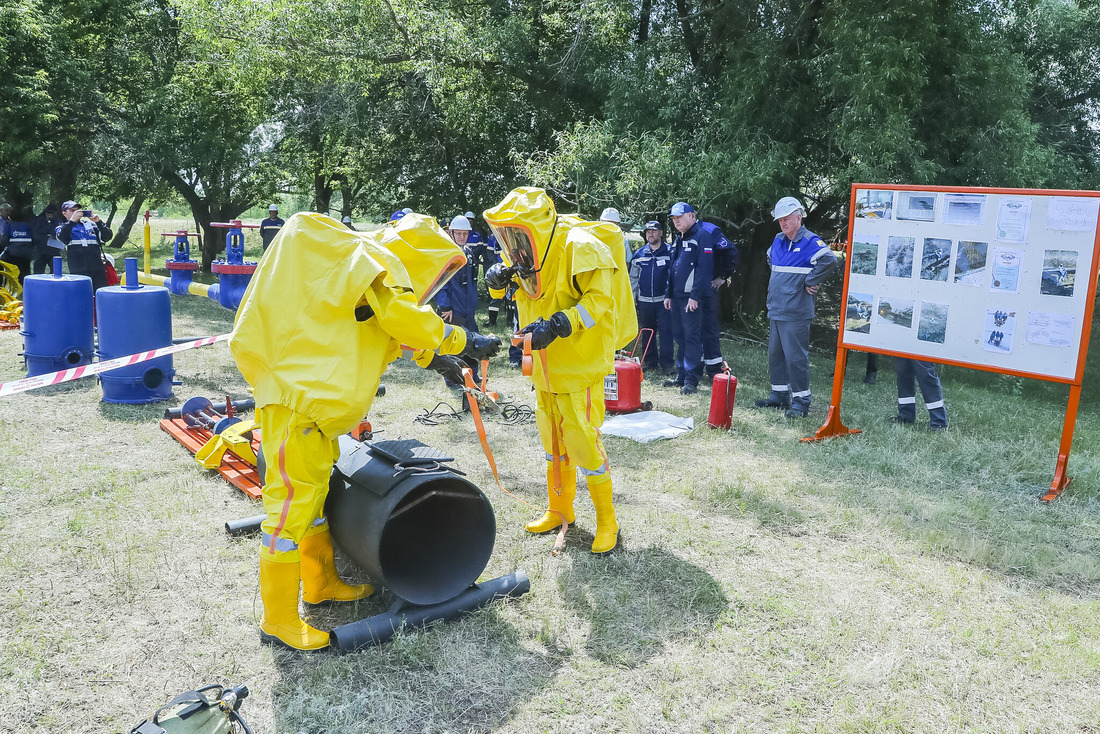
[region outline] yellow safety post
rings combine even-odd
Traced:
[[[144,274],[149,275],[151,272],[151,238],[150,213],[148,209],[144,216],[145,221],[144,228]]]

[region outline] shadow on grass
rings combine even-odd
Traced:
[[[345,655],[331,653],[301,654],[285,651],[275,651],[275,663],[281,675],[272,692],[277,730],[308,733],[337,732],[449,731],[488,732],[505,722],[516,708],[546,686],[567,659],[552,653],[541,653],[522,646],[519,632],[500,612],[504,600],[458,620],[434,625],[422,631],[400,632],[391,642]],[[359,605],[356,614],[344,615],[344,622],[375,614],[386,606],[379,601]]]
[[[720,584],[706,572],[659,547],[630,550],[621,545],[608,555],[596,556],[570,549],[574,563],[557,578],[565,607],[590,621],[587,651],[593,658],[609,664],[636,667],[662,651],[667,642],[692,634],[707,635],[729,605]],[[592,536],[577,532],[570,545],[581,541],[586,552]]]

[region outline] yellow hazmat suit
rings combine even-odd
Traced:
[[[465,331],[446,324],[425,304],[466,259],[462,252],[432,219],[411,214],[373,233],[354,232],[327,216],[305,213],[292,216],[266,251],[244,295],[230,340],[230,349],[243,376],[254,389],[267,469],[262,497],[267,515],[262,527],[260,579],[264,608],[261,636],[298,649],[316,649],[328,646],[328,634],[306,625],[298,615],[299,580],[306,602],[349,601],[371,594],[371,586],[348,586],[336,576],[331,540],[323,513],[331,468],[338,455],[336,437],[355,428],[367,414],[386,366],[405,350],[420,366],[428,366],[436,349],[442,354],[458,354],[466,344]]]
[[[614,352],[624,338],[619,325],[637,323],[625,268],[621,272],[611,251],[592,230],[602,226],[573,217],[558,217],[553,202],[542,189],[520,188],[511,192],[499,205],[483,213],[496,235],[505,264],[514,269],[519,287],[515,296],[521,327],[541,319],[548,320],[560,312],[568,322],[570,334],[553,340],[534,361],[532,381],[536,390],[536,419],[546,456],[549,509],[545,515],[525,526],[532,532],[546,532],[574,519],[573,502],[576,490],[576,467],[584,473],[597,515],[597,531],[591,550],[596,553],[609,552],[617,543],[618,526],[613,507],[610,467],[599,431],[604,415],[603,385],[605,376],[613,369]],[[625,281],[626,301],[616,301],[619,277]]]

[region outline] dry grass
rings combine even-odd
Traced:
[[[1096,401],[1083,405],[1071,467],[1076,483],[1050,508],[1035,503],[1053,468],[1065,390],[947,372],[945,383],[953,427],[945,436],[889,425],[894,403],[888,360],[875,388],[849,381],[845,421],[866,431],[858,438],[804,446],[795,441],[824,418],[828,362],[813,365],[817,397],[810,421],[795,423],[747,407],[768,385],[763,350],[733,343],[726,354],[741,382],[732,432],[700,429],[675,441],[643,446],[609,438],[623,543],[609,558],[589,555],[594,513],[583,491],[565,555],[550,557],[551,538],[527,536],[521,525],[536,512],[496,490],[469,421],[423,428],[411,419],[449,396],[438,379],[403,363],[393,366],[370,418],[385,438],[414,437],[451,451],[492,500],[498,515],[498,540],[486,577],[523,569],[532,577],[532,593],[453,623],[399,636],[390,644],[347,656],[287,654],[258,644],[255,539],[226,538],[223,521],[256,513],[258,507],[207,471],[156,426],[164,405],[126,407],[103,404],[91,380],[0,400],[0,444],[4,449],[0,512],[0,731],[105,732],[124,730],[179,691],[207,682],[245,682],[253,692],[242,710],[256,732],[622,731],[627,732],[1090,732],[1100,728],[1100,462],[1093,449],[1100,427]],[[534,426],[488,426],[505,485],[541,509],[543,464]],[[224,344],[177,355],[178,398],[245,393]],[[223,333],[232,315],[204,299],[172,297],[176,335]],[[652,381],[643,390],[660,408],[705,422],[707,394],[685,398]],[[392,599],[385,592],[356,606],[315,612],[318,625],[335,625],[384,610]],[[0,382],[22,376],[19,335],[0,331]],[[526,382],[498,359],[490,376],[496,388],[522,403],[533,401]]]

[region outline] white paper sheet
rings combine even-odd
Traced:
[[[1027,241],[1031,215],[1032,200],[1028,198],[1019,198],[1005,197],[1000,200],[998,213],[997,232],[996,239],[1000,241],[1022,243]]]
[[[1077,337],[1075,330],[1075,317],[1071,315],[1032,311],[1029,310],[1025,341],[1036,344],[1062,348],[1071,348],[1074,344]]]
[[[1094,231],[1097,225],[1098,215],[1100,208],[1100,199],[1084,197],[1051,197],[1048,206],[1048,214],[1047,229],[1069,231]]]

